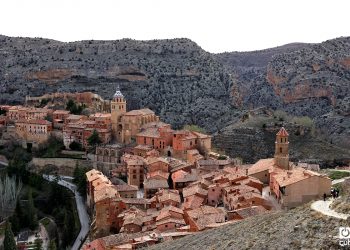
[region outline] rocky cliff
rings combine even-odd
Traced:
[[[318,136],[329,143],[334,144],[347,151],[349,156],[350,142],[350,100],[349,96],[350,90],[350,73],[349,69],[350,47],[350,38],[340,38],[317,44],[291,44],[267,50],[241,53],[237,52],[214,55],[235,78],[232,89],[236,92],[232,96],[232,102],[235,106],[250,109],[263,106],[279,110],[283,110],[292,115],[299,116],[308,116],[312,118],[320,132]],[[228,126],[222,134],[234,132]]]
[[[232,81],[221,65],[208,53],[203,50],[195,43],[187,39],[140,41],[126,39],[115,41],[85,41],[66,43],[45,39],[16,38],[0,36],[0,103],[22,103],[26,95],[37,96],[47,93],[58,92],[93,91],[110,100],[118,84],[128,100],[128,109],[147,107],[151,108],[165,120],[178,128],[186,124],[197,124],[212,132],[223,126],[230,121],[235,113],[230,101],[230,93],[232,85]]]
[[[225,53],[213,55],[203,50],[195,43],[187,39],[140,41],[126,39],[114,41],[83,41],[67,43],[42,38],[17,38],[0,36],[0,103],[22,103],[26,95],[35,96],[53,92],[93,91],[107,99],[111,98],[118,84],[128,100],[128,109],[148,107],[154,110],[165,121],[178,128],[186,124],[197,124],[212,133],[218,132],[213,142],[235,157],[244,151],[244,160],[252,162],[258,157],[272,154],[265,146],[249,139],[256,133],[260,141],[266,139],[265,132],[247,127],[234,131],[235,136],[241,137],[240,142],[231,139],[233,124],[238,122],[246,110],[264,106],[274,110],[283,110],[294,116],[308,116],[313,119],[318,130],[317,139],[344,149],[349,153],[350,143],[350,97],[350,38],[339,38],[319,44],[308,44],[296,43],[262,51]],[[316,147],[307,158],[320,153]],[[216,138],[226,138],[224,143]],[[256,155],[249,153],[261,151]]]

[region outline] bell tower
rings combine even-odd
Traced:
[[[127,112],[126,111],[126,101],[118,86],[116,91],[111,102],[111,112],[112,130],[113,138],[118,142],[123,142],[123,132],[122,115]]]
[[[275,153],[274,157],[276,165],[281,168],[284,169],[289,170],[289,143],[288,139],[289,135],[285,128],[283,126],[276,135],[275,148]]]

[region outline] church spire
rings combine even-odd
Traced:
[[[276,165],[284,169],[289,169],[289,143],[288,139],[289,135],[285,128],[283,126],[276,135],[275,148],[275,154],[274,156]]]

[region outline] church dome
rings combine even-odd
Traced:
[[[124,97],[120,90],[119,86],[118,86],[115,93],[113,97],[116,98],[124,98]]]

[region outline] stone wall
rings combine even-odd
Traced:
[[[92,168],[92,162],[87,160],[74,159],[68,158],[33,158],[29,165],[30,171],[37,172],[37,173],[44,172],[59,173],[57,174],[62,175],[73,176],[73,173],[74,169],[77,165],[80,166],[85,167]]]

